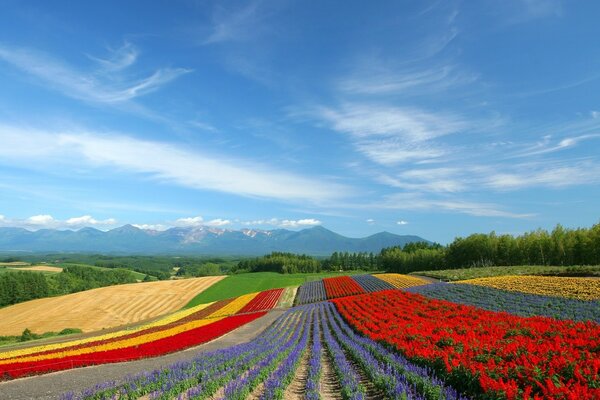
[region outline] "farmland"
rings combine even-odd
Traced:
[[[293,307],[289,308],[294,289],[269,289],[191,306],[135,328],[95,335],[87,338],[0,352],[0,375],[11,378],[85,366],[160,356],[207,343],[225,334],[236,336],[237,330],[249,324],[258,323],[274,309],[288,308],[259,334],[233,346],[199,353],[196,357],[154,370],[138,371],[121,379],[104,382],[98,379],[93,387],[66,387],[62,399],[147,398],[155,399],[192,398],[221,399],[497,399],[563,399],[572,394],[579,399],[591,399],[600,395],[598,385],[600,332],[598,299],[571,298],[573,293],[593,293],[597,278],[517,277],[525,283],[517,290],[503,290],[480,282],[434,283],[415,276],[395,274],[359,274],[350,276],[306,276],[296,293]],[[264,283],[270,274],[264,272],[254,284],[269,286],[277,283]],[[505,282],[515,277],[491,278],[493,282]],[[554,296],[538,294],[548,290],[554,291]],[[290,280],[280,279],[278,283],[292,283],[295,276]],[[238,290],[245,292],[253,286],[249,285]]]
[[[0,335],[19,335],[27,328],[35,332],[59,331],[67,327],[81,329],[85,332],[94,331],[137,322],[156,317],[179,309],[190,301],[197,294],[223,278],[222,276],[181,280],[150,282],[113,286],[56,297],[33,300],[0,309]]]

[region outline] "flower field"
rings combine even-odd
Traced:
[[[505,290],[550,296],[558,296],[581,300],[600,300],[600,279],[588,278],[554,277],[532,276],[507,276],[473,279],[458,282],[489,287]]]
[[[345,276],[330,278],[326,278],[322,280],[305,283],[299,287],[295,301],[296,305],[308,304],[335,298],[398,288],[405,288],[417,285],[425,285],[431,282],[420,278],[407,275],[395,274],[384,274],[370,275],[366,274],[362,275]]]
[[[545,316],[560,319],[568,319],[578,321],[590,320],[600,324],[600,300],[580,300],[561,297],[547,296],[511,291],[501,290],[485,286],[462,284],[435,283],[430,285],[416,286],[405,290],[409,292],[421,294],[433,298],[474,306],[493,311],[506,312],[526,317],[535,316]]]
[[[430,282],[424,279],[418,277],[407,275],[390,273],[388,274],[380,274],[374,275],[379,279],[389,283],[395,287],[401,289],[416,286],[429,284]]]
[[[295,379],[296,372],[301,368],[307,370],[306,379],[301,380],[305,399],[319,399],[328,384],[344,399],[361,399],[377,396],[392,399],[468,399],[435,377],[429,369],[414,365],[397,353],[365,337],[356,334],[342,319],[331,302],[291,308],[253,341],[226,349],[203,354],[194,360],[176,364],[164,369],[151,371],[127,378],[124,384],[105,383],[79,393],[66,393],[62,400],[89,399],[135,398],[145,397],[155,399],[207,399],[283,399],[290,398],[288,388]],[[324,377],[326,365],[331,375]],[[374,383],[366,385],[365,378]]]
[[[599,376],[600,364],[600,325],[590,322],[559,321],[542,317],[527,318],[488,311],[477,308],[434,299],[429,299],[421,295],[394,290],[332,300],[343,317],[361,333],[374,340],[388,343],[409,359],[419,364],[430,368],[446,381],[465,393],[474,396],[493,399],[588,399],[600,398]]]
[[[237,298],[199,306],[184,310],[133,330],[124,330],[85,339],[0,353],[0,377],[11,378],[90,365],[131,360],[164,354],[200,344],[211,340],[264,315],[266,311],[275,307],[284,289],[274,289],[268,291],[241,296]]]

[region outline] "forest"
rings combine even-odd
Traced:
[[[361,270],[405,273],[429,270],[454,269],[469,267],[532,265],[570,266],[575,265],[600,265],[600,260],[600,223],[589,228],[567,229],[558,224],[551,232],[540,229],[516,236],[505,234],[499,235],[494,232],[487,234],[477,233],[464,238],[458,237],[447,246],[425,242],[410,243],[402,247],[383,248],[379,254],[367,253],[334,253],[329,257],[321,260],[305,255],[297,255],[289,253],[277,253],[249,260],[241,260],[233,272],[273,271],[282,273]]]

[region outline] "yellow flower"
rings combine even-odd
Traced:
[[[458,284],[470,284],[490,287],[502,290],[521,292],[533,294],[569,298],[583,300],[600,300],[600,279],[590,278],[556,277],[530,276],[505,276],[473,279],[456,282]]]
[[[430,282],[426,280],[421,278],[408,275],[391,273],[389,274],[382,274],[372,275],[395,286],[393,287],[400,288],[405,288],[422,285],[429,284]]]

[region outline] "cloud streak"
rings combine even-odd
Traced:
[[[316,204],[350,195],[352,189],[334,182],[327,182],[316,178],[290,173],[248,160],[227,158],[194,150],[174,144],[139,139],[122,135],[103,135],[91,132],[63,133],[18,129],[0,126],[0,141],[4,144],[0,149],[1,162],[12,161],[31,156],[44,157],[47,163],[51,161],[56,170],[86,167],[92,170],[97,169],[114,173],[123,172],[141,175],[164,184],[173,184],[192,189],[207,190],[228,193],[239,196],[245,196],[297,202],[307,201]]]
[[[129,101],[157,90],[168,83],[192,71],[184,68],[160,68],[149,76],[136,79],[127,79],[122,75],[115,79],[115,74],[131,66],[137,60],[137,52],[128,44],[116,51],[112,58],[106,60],[97,58],[93,60],[101,67],[99,71],[82,71],[49,55],[30,48],[15,48],[6,46],[0,43],[0,59],[37,79],[40,84],[58,91],[69,97],[94,103],[111,104],[117,104]]]

